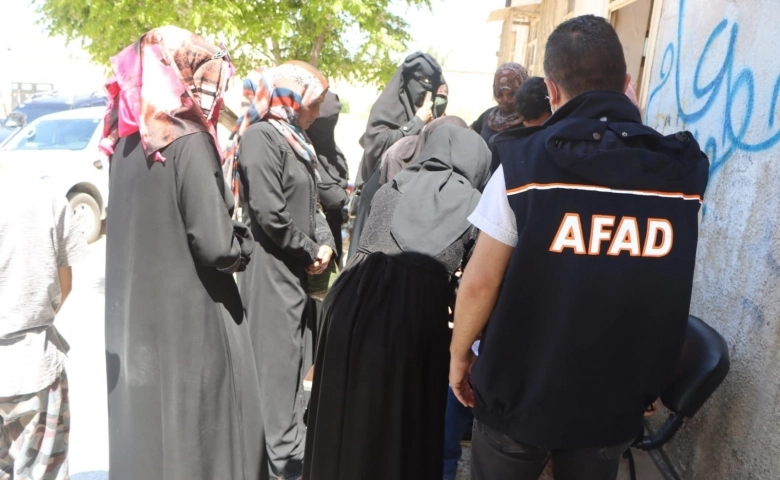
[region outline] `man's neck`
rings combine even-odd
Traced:
[[[551,118],[545,124],[551,125],[565,118],[573,116],[599,118],[605,116],[614,119],[620,118],[624,120],[633,121],[641,123],[641,117],[639,111],[623,93],[609,90],[595,90],[581,94],[560,105]]]

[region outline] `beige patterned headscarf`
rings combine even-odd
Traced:
[[[493,86],[494,96],[497,100],[503,90],[508,90],[514,93],[529,76],[527,69],[518,63],[510,62],[502,65],[498,68],[494,77],[494,84]],[[522,124],[522,119],[514,110],[510,113],[502,112],[500,108],[495,108],[488,118],[488,126],[493,130],[499,132]]]

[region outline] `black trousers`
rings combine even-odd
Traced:
[[[552,458],[555,480],[616,480],[620,461],[624,452],[630,447],[631,441],[615,446],[568,450],[547,450],[519,443],[475,420],[472,438],[472,459],[471,476],[472,480],[537,480],[549,458]]]

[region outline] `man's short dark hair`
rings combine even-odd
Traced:
[[[551,108],[548,96],[548,90],[543,78],[539,77],[532,77],[523,82],[515,94],[515,106],[517,114],[525,121],[530,121],[537,120],[546,113],[551,113]]]
[[[597,90],[612,90],[622,92],[625,84],[626,64],[622,45],[613,27],[603,18],[590,15],[584,15],[566,21],[559,25],[548,38],[544,58],[545,75],[552,80],[571,98],[588,91]]]

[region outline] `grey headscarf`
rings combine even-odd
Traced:
[[[434,256],[441,252],[459,238],[471,226],[467,218],[476,207],[481,197],[481,192],[488,180],[491,154],[482,138],[474,132],[454,125],[443,125],[432,132],[425,146],[413,165],[398,173],[394,180],[396,189],[402,194],[391,221],[391,233],[404,252],[414,252]]]
[[[423,149],[428,139],[434,130],[443,125],[448,124],[459,126],[468,130],[468,125],[462,118],[455,116],[444,116],[434,120],[427,125],[419,135],[413,135],[405,137],[395,143],[383,154],[380,165],[381,170],[380,177],[380,185],[384,185],[393,179],[397,173],[410,165]]]

